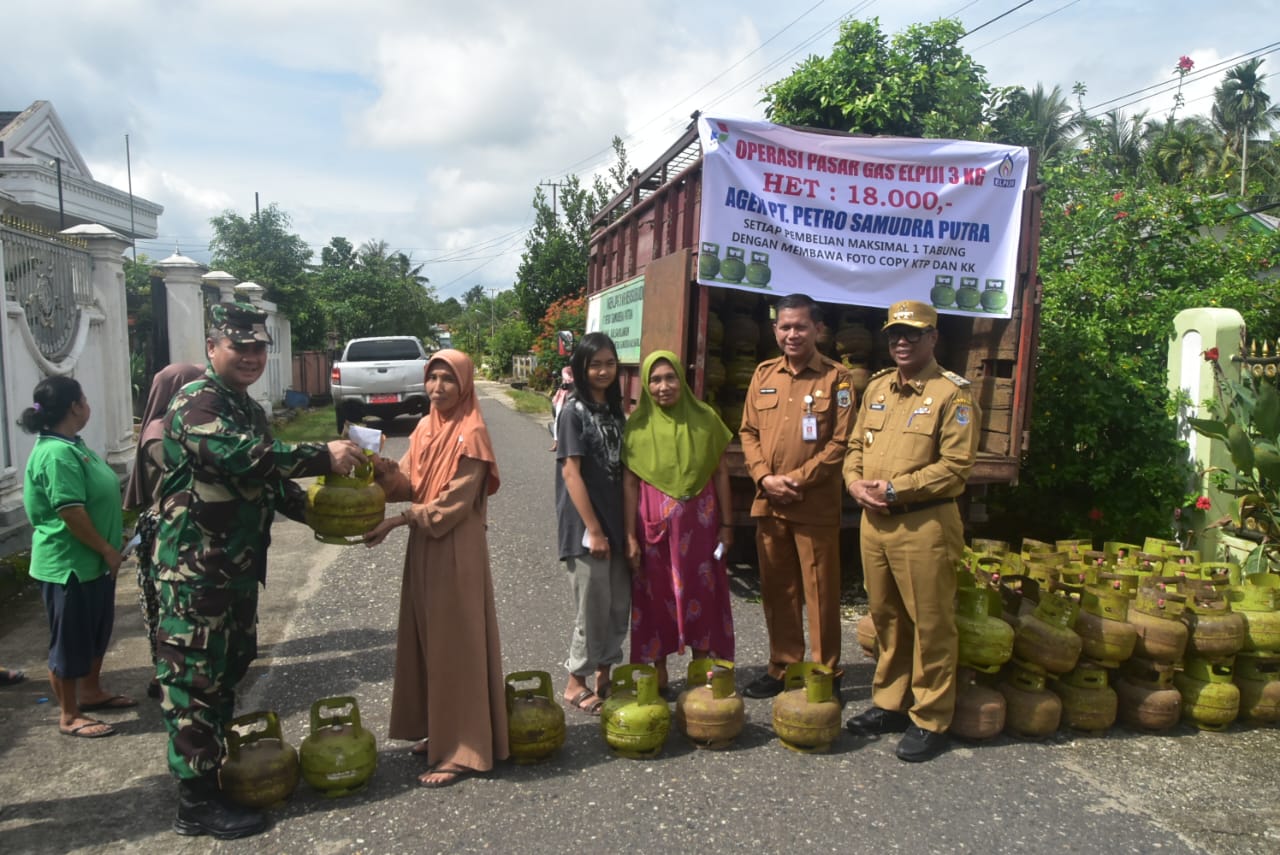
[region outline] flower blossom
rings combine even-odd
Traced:
[[[1099,509],[1095,507],[1088,512],[1088,518],[1093,522],[1100,522],[1103,517],[1103,512]]]
[[[1183,54],[1179,59],[1177,66],[1178,71],[1185,74],[1194,68],[1194,61],[1189,57]]]
[[[1122,200],[1124,196],[1124,191],[1119,191],[1113,194],[1113,201],[1117,201],[1117,202]]]
[[[1206,362],[1216,362],[1219,358],[1219,348],[1216,346],[1203,351],[1203,356]]]
[[[1130,215],[1125,211],[1120,211],[1115,214],[1114,219],[1119,220],[1126,218]]]
[[[1211,506],[1211,500],[1206,496],[1198,496],[1195,502],[1195,508],[1198,510],[1208,510]]]

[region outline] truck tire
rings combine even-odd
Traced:
[[[341,405],[339,404],[335,406],[336,426],[337,435],[342,436],[346,423]]]

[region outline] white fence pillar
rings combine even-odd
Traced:
[[[128,347],[128,325],[123,253],[131,245],[127,239],[102,225],[86,224],[67,229],[62,233],[85,240],[93,261],[92,284],[95,299],[103,314],[101,336],[98,357],[102,362],[100,369],[105,388],[99,391],[102,412],[94,412],[93,419],[101,423],[105,440],[105,460],[118,471],[127,471],[134,458],[134,447],[132,405],[132,385]]]
[[[166,289],[166,306],[168,318],[169,352],[170,363],[185,362],[203,366],[207,363],[206,338],[207,331],[201,277],[208,269],[191,258],[175,254],[154,264],[163,272]]]
[[[1168,387],[1172,393],[1184,392],[1190,400],[1179,412],[1179,433],[1188,445],[1189,460],[1199,473],[1215,468],[1230,470],[1232,466],[1229,452],[1223,445],[1193,431],[1185,419],[1208,417],[1203,410],[1203,402],[1217,399],[1217,387],[1212,365],[1204,359],[1204,352],[1217,347],[1219,353],[1218,366],[1233,379],[1239,379],[1240,364],[1231,357],[1243,353],[1245,327],[1242,316],[1236,310],[1221,308],[1198,308],[1181,311],[1174,319],[1174,334],[1169,344]],[[1210,520],[1219,519],[1230,514],[1234,498],[1214,488],[1206,477],[1201,476],[1199,487],[1212,503],[1205,517]],[[1212,528],[1199,533],[1198,548],[1206,561],[1216,557],[1220,529]]]

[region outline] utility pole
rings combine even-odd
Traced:
[[[559,188],[565,185],[559,182],[543,181],[545,182],[540,182],[539,186],[545,186],[553,188],[553,192],[551,194],[553,205],[553,217],[558,218],[557,203]]]
[[[489,290],[491,299],[490,300],[491,328],[490,339],[492,340],[496,334],[495,319],[495,300],[497,289],[495,288],[490,288]]]
[[[133,261],[136,265],[137,260],[136,243],[136,233],[134,203],[134,198],[132,189],[131,170],[131,163],[129,135],[125,133],[126,155],[126,161],[128,181],[128,187],[130,214],[130,239],[133,257]]]

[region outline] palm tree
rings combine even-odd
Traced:
[[[1245,196],[1248,168],[1248,146],[1250,138],[1256,132],[1268,130],[1280,115],[1280,109],[1270,104],[1270,97],[1261,86],[1267,75],[1257,72],[1264,60],[1258,56],[1229,70],[1224,76],[1223,83],[1215,89],[1215,101],[1212,112],[1215,124],[1226,133],[1234,148],[1239,151],[1241,159],[1241,196]]]
[[[1116,174],[1134,175],[1141,165],[1145,148],[1143,129],[1146,111],[1127,117],[1117,109],[1106,113],[1100,118],[1087,120],[1085,133],[1088,138],[1090,148],[1102,157],[1107,167]]]
[[[1038,83],[1028,94],[1026,102],[1027,117],[1030,122],[1035,145],[1046,160],[1070,146],[1081,126],[1080,118],[1072,108],[1057,84],[1046,94],[1043,84]]]
[[[1201,117],[1186,117],[1181,119],[1155,119],[1147,122],[1144,133],[1147,155],[1157,174],[1165,183],[1176,184],[1190,176],[1208,174],[1219,158],[1218,152],[1219,142],[1211,125]]]

